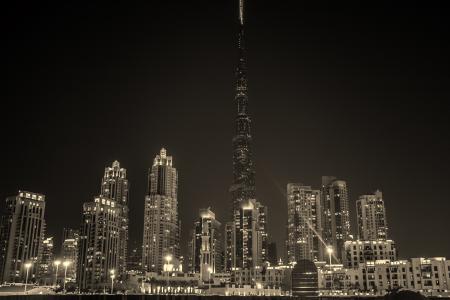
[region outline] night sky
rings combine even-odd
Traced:
[[[179,173],[179,204],[184,251],[190,230],[199,208],[211,206],[219,220],[226,222],[231,205],[228,189],[232,181],[232,140],[236,107],[234,100],[234,71],[236,59],[237,1],[160,1],[143,6],[127,4],[98,4],[61,1],[51,5],[17,2],[16,6],[3,8],[2,27],[4,74],[6,78],[2,94],[2,163],[0,199],[16,194],[18,189],[40,192],[47,196],[46,218],[49,233],[60,241],[63,227],[79,227],[82,204],[99,194],[104,168],[117,158],[127,170],[130,183],[131,240],[141,243],[144,205],[148,168],[161,147],[166,147]],[[437,5],[416,7],[410,2],[378,2],[368,7],[340,2],[327,6],[326,2],[307,4],[302,1],[249,1],[246,8],[250,113],[252,117],[258,200],[269,207],[270,233],[283,254],[287,213],[285,193],[287,182],[299,182],[319,188],[322,175],[334,175],[348,183],[353,224],[355,219],[355,202],[358,196],[378,188],[383,191],[391,238],[396,240],[401,258],[424,256],[450,256],[449,228],[450,204],[449,188],[450,158],[449,120],[450,74],[449,11]]]

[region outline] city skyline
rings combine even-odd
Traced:
[[[407,114],[395,95],[404,102],[415,94],[437,96],[431,103],[436,105],[449,94],[448,79],[435,61],[406,66],[424,54],[413,53],[399,62],[404,64],[390,81],[370,77],[377,72],[386,75],[395,68],[386,61],[379,70],[372,65],[379,60],[369,38],[360,37],[361,49],[372,59],[357,56],[357,42],[342,41],[348,47],[337,47],[340,57],[324,50],[315,56],[308,52],[321,44],[309,38],[308,24],[320,25],[310,17],[299,23],[293,19],[294,12],[274,11],[289,17],[270,27],[257,27],[270,21],[266,4],[249,3],[259,20],[251,15],[247,37],[252,117],[256,124],[253,129],[255,154],[257,197],[269,209],[269,231],[276,239],[280,255],[285,235],[286,199],[285,191],[287,182],[299,182],[320,190],[320,175],[333,175],[348,182],[352,235],[356,236],[356,201],[359,196],[381,189],[389,218],[389,235],[395,240],[403,257],[428,256],[450,256],[450,248],[443,244],[432,228],[424,229],[420,222],[445,228],[444,212],[449,209],[445,188],[448,171],[448,141],[439,137],[445,136],[443,112],[436,109],[430,111],[409,102]],[[35,87],[34,80],[14,72],[12,90],[21,103],[16,103],[7,117],[7,138],[16,150],[8,150],[1,199],[17,194],[18,189],[41,193],[46,196],[46,219],[49,233],[60,246],[60,227],[79,227],[82,203],[97,195],[100,171],[117,159],[128,171],[130,186],[130,241],[142,239],[143,209],[147,168],[152,165],[153,155],[165,146],[174,158],[180,177],[178,202],[182,227],[182,245],[186,245],[189,227],[195,219],[199,208],[211,206],[218,220],[224,224],[228,220],[230,204],[228,188],[232,180],[231,158],[234,108],[233,93],[235,54],[235,24],[227,19],[236,12],[223,3],[224,7],[223,15],[212,12],[207,18],[221,33],[217,35],[201,28],[197,22],[181,31],[192,40],[176,51],[164,55],[158,51],[156,61],[136,50],[137,46],[152,47],[139,40],[125,41],[131,52],[114,50],[115,57],[101,59],[94,77],[87,76],[89,68],[83,64],[71,74],[64,73],[58,87],[52,87],[60,68],[53,64],[37,90],[30,88],[40,99],[49,96],[42,108],[25,99],[28,92],[18,91],[19,87]],[[73,38],[60,47],[66,51],[57,58],[74,70],[71,59],[86,51],[101,51],[113,38],[96,45],[84,40],[89,50],[66,50]],[[184,92],[160,91],[152,82],[159,73],[159,84],[169,85],[175,79]],[[410,75],[407,67],[424,71],[431,69],[440,81],[422,81],[421,75]],[[131,79],[120,75],[119,68],[130,71],[138,58],[147,67],[131,72]],[[377,36],[384,42],[380,47],[398,59],[402,52],[388,47],[390,39]],[[31,76],[36,76],[45,65],[45,60],[23,68],[31,70]],[[203,54],[211,64],[203,73],[194,69],[202,60]],[[105,107],[103,101],[84,103],[93,96],[82,97],[92,90],[94,95],[112,105]],[[209,37],[207,54],[193,44]],[[351,76],[352,71],[372,79],[370,84]],[[286,51],[277,48],[294,38],[297,42]],[[370,65],[367,72],[354,66],[359,61]],[[33,123],[13,123],[17,115]],[[416,87],[401,75],[413,76],[411,81],[423,83]],[[321,33],[331,41],[331,36],[312,26],[312,32]],[[301,49],[298,60],[288,61],[296,56],[289,52]],[[289,22],[306,25],[296,30],[293,24],[282,30]],[[185,39],[177,36],[176,41],[167,44],[173,47]],[[346,58],[354,69],[344,72]],[[371,28],[369,22],[356,18],[367,29]],[[382,83],[393,91],[387,92],[375,83]],[[373,91],[384,96],[380,105]],[[53,35],[51,31],[44,35],[51,44]],[[121,138],[119,145],[110,141],[111,137]],[[152,63],[162,63],[153,74]],[[152,32],[161,42],[165,35]],[[264,38],[270,40],[268,49],[264,49]],[[170,26],[164,33],[179,32]],[[224,63],[212,63],[223,55]],[[170,72],[166,68],[181,70],[181,74]],[[422,30],[432,29],[439,19]],[[349,37],[358,37],[358,31],[352,31]],[[325,82],[325,92],[316,86]],[[384,112],[389,100],[390,115]],[[175,10],[175,17],[183,19],[180,12]],[[95,32],[100,34],[102,25],[97,25]],[[269,34],[263,38],[264,29],[270,29]],[[86,26],[96,22],[79,21]],[[58,99],[68,100],[60,107]],[[361,105],[359,97],[364,98],[366,106]],[[320,75],[325,70],[335,75]],[[115,81],[120,86],[109,90]],[[146,21],[141,14],[137,22]],[[93,18],[101,12],[93,10]],[[314,8],[305,8],[312,15]],[[378,35],[369,29],[372,38]],[[299,43],[303,38],[310,43]],[[325,62],[333,65],[328,70]],[[436,189],[430,195],[429,187]],[[323,56],[325,63],[318,63]],[[134,57],[135,50],[141,54]],[[415,236],[408,234],[413,229]]]

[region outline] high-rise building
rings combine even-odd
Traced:
[[[226,244],[225,257],[225,268],[244,268],[256,266],[267,260],[267,248],[268,244],[267,223],[267,208],[256,201],[255,176],[255,166],[253,161],[251,127],[251,119],[249,114],[248,95],[247,72],[246,53],[244,29],[244,0],[239,0],[238,35],[238,59],[235,76],[236,76],[235,101],[237,108],[237,115],[235,121],[235,134],[232,141],[233,147],[233,182],[229,189],[232,201],[232,207],[233,231],[231,235],[226,236],[226,242],[231,244]],[[227,225],[226,230],[231,229]]]
[[[266,213],[266,208],[254,199],[249,199],[240,203],[240,209],[235,212],[235,216],[232,233],[233,233],[232,239],[234,247],[232,247],[231,259],[232,269],[244,269],[258,267],[262,265],[268,258],[263,253],[267,253],[267,249],[263,249],[264,243],[267,239],[264,224],[260,218],[265,216],[261,212]]]
[[[287,247],[287,262],[291,263],[303,260],[315,261],[323,259],[324,246],[321,240],[322,233],[321,208],[321,191],[313,189],[300,183],[289,183],[287,186],[287,201],[288,213],[287,226],[288,230]]]
[[[129,187],[127,178],[126,173],[126,169],[120,167],[120,163],[115,159],[111,167],[106,167],[104,173],[104,177],[102,178],[101,189],[101,195],[106,198],[110,198],[120,204],[127,206],[128,204],[128,195]]]
[[[117,280],[124,279],[126,274],[126,258],[128,234],[128,182],[126,178],[126,169],[120,167],[119,161],[114,161],[112,167],[106,167],[101,184],[101,192],[99,196],[94,198],[94,200],[83,204],[83,211],[82,222],[79,235],[79,240],[75,242],[78,247],[77,266],[76,278],[78,282],[80,290],[91,289],[102,289],[110,285],[111,281],[110,277],[112,273]],[[66,239],[68,242],[68,247],[74,247],[75,241],[70,241],[73,239]],[[71,235],[70,231],[64,234]]]
[[[142,271],[142,246],[139,242],[139,246],[138,243],[133,243],[132,246],[128,252],[127,267],[127,271]]]
[[[145,198],[142,262],[143,270],[150,271],[159,272],[163,270],[164,258],[169,255],[173,258],[179,259],[180,255],[180,225],[178,217],[178,201],[177,197],[178,177],[177,171],[173,164],[172,156],[167,156],[166,149],[162,148],[159,154],[155,158],[152,166],[149,171],[148,188],[148,192]]]
[[[339,180],[332,176],[322,176],[322,189],[321,198],[322,196],[321,204],[323,208],[323,237],[327,245],[332,247],[334,252],[334,257],[342,262],[343,256],[343,250],[344,242],[350,239],[350,224],[349,203],[347,185],[345,181]]]
[[[223,263],[222,252],[223,244],[221,228],[221,223],[215,218],[215,214],[208,208],[206,209],[200,209],[198,219],[195,223],[192,238],[191,249],[192,257],[190,260],[192,263],[192,271],[196,273],[200,273],[200,276],[204,282],[209,279],[211,273],[221,273],[223,270],[222,261]]]
[[[70,228],[63,228],[62,242],[63,242],[67,239],[78,239],[79,237],[79,231],[78,229]]]
[[[361,240],[383,240],[387,239],[388,235],[388,229],[387,224],[385,207],[381,191],[378,190],[373,193],[375,194],[363,195],[360,196],[356,203],[357,211],[357,215],[358,237]]]
[[[78,255],[79,231],[75,229],[69,228],[63,228],[63,236],[61,248],[61,259],[64,261],[69,261],[70,263],[67,269],[66,276],[67,281],[75,281],[76,277],[78,261]]]
[[[226,272],[230,272],[233,268],[234,267],[233,260],[235,246],[234,237],[235,236],[234,229],[234,222],[229,222],[225,223],[224,244],[225,249],[224,250],[224,268]]]
[[[122,221],[121,214],[123,209],[115,201],[108,198],[100,197],[95,197],[94,201],[83,203],[83,209],[82,224],[80,230],[78,259],[77,278],[80,290],[92,289],[95,290],[102,290],[110,285],[110,272],[119,270],[120,244],[120,238],[119,233],[121,229]]]
[[[106,167],[104,173],[101,185],[101,197],[108,198],[116,202],[122,208],[121,217],[121,228],[119,232],[119,242],[120,242],[118,274],[125,275],[126,271],[127,247],[129,235],[128,231],[129,223],[128,195],[129,189],[129,185],[126,173],[126,169],[120,167],[120,164],[117,160],[113,162],[111,167]]]
[[[54,244],[53,237],[47,237],[43,240],[42,245],[42,251],[41,258],[39,264],[39,275],[38,275],[40,282],[44,283],[45,284],[51,284],[52,282],[53,269],[54,251]]]
[[[26,191],[19,191],[17,196],[7,197],[5,210],[2,215],[1,229],[0,266],[0,282],[24,282],[27,270],[25,265],[32,263],[28,270],[29,274],[28,281],[35,281],[39,271],[39,263],[41,259],[45,225],[44,215],[45,209],[45,195],[34,193]]]
[[[239,0],[239,22],[238,45],[238,61],[236,71],[236,78],[235,101],[237,105],[237,115],[235,121],[235,134],[232,141],[233,145],[233,183],[230,188],[232,203],[232,215],[235,211],[240,209],[240,202],[256,198],[255,189],[255,168],[252,156],[251,141],[252,143],[251,128],[251,119],[249,114],[248,105],[247,74],[245,41],[244,34],[244,0]]]
[[[261,238],[261,243],[260,256],[259,260],[261,264],[267,261],[268,261],[268,248],[269,244],[268,225],[268,210],[267,206],[263,205],[258,202],[258,228],[259,234]]]

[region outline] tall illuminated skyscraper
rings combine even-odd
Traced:
[[[104,173],[101,186],[101,197],[109,198],[118,204],[122,210],[121,215],[121,222],[119,234],[120,249],[119,250],[119,264],[117,273],[125,275],[126,271],[126,265],[129,235],[128,231],[129,225],[129,215],[128,200],[129,184],[127,178],[126,169],[120,167],[120,164],[117,160],[113,162],[111,167],[106,167]]]
[[[381,240],[387,240],[388,228],[387,224],[385,207],[381,190],[377,190],[372,194],[360,196],[356,203],[357,211],[358,239],[366,241]]]
[[[122,221],[122,208],[116,201],[100,196],[93,199],[95,200],[83,203],[83,209],[82,222],[80,230],[78,254],[78,264],[76,278],[81,291],[92,289],[99,290],[109,287],[110,283],[110,273],[113,269],[117,273],[120,265],[120,233]],[[122,276],[119,272],[117,275]]]
[[[235,102],[237,106],[237,115],[235,121],[235,134],[232,141],[233,147],[233,183],[230,188],[232,203],[232,212],[240,209],[240,202],[250,199],[255,199],[255,168],[252,156],[251,141],[252,143],[251,128],[251,120],[248,108],[247,68],[246,61],[246,53],[244,31],[244,0],[239,0],[239,7],[238,60],[236,72]]]
[[[26,274],[25,263],[31,263],[28,281],[35,281],[39,271],[39,265],[42,255],[45,225],[44,215],[46,202],[44,195],[25,191],[19,191],[17,195],[6,198],[6,207],[2,214],[0,230],[0,282],[24,282]]]
[[[255,176],[255,166],[253,161],[251,127],[251,119],[249,114],[248,95],[247,73],[246,52],[244,31],[244,0],[239,0],[238,29],[238,60],[236,70],[235,102],[237,107],[237,115],[235,119],[235,134],[232,141],[233,149],[233,182],[229,189],[232,202],[232,215],[233,223],[226,225],[225,265],[227,270],[231,268],[249,268],[261,265],[267,258],[268,237],[267,232],[267,208],[256,201]]]
[[[148,182],[148,193],[145,199],[142,262],[142,266],[145,271],[150,271],[159,272],[163,270],[163,266],[165,262],[165,258],[170,254],[171,259],[179,260],[180,252],[180,225],[178,217],[178,201],[177,197],[178,181],[178,174],[176,169],[173,165],[172,157],[167,155],[166,149],[162,148],[159,154],[155,158],[152,166],[149,171]]]
[[[232,268],[247,269],[261,266],[267,259],[267,249],[268,243],[267,238],[265,218],[267,214],[267,208],[252,198],[240,203],[240,209],[235,211],[232,235],[233,246],[231,248],[231,264]]]
[[[335,257],[342,262],[343,258],[343,252],[344,242],[350,239],[350,226],[349,203],[347,185],[345,181],[339,180],[332,176],[322,176],[322,198],[321,202],[323,209],[323,226],[324,232],[323,236],[325,241],[328,245],[333,247]]]
[[[320,191],[312,189],[310,186],[306,186],[300,183],[289,183],[287,186],[287,198],[288,214],[287,227],[288,231],[287,248],[287,263],[295,262],[306,259],[312,261],[323,259],[323,255],[324,247],[321,241],[322,231],[321,211],[320,202]]]
[[[126,257],[128,233],[128,182],[126,178],[126,170],[120,167],[119,161],[114,161],[111,167],[106,167],[101,185],[101,193],[91,201],[83,203],[83,212],[78,241],[76,241],[76,245],[78,248],[76,277],[80,290],[93,289],[102,289],[110,285],[110,273],[113,272],[118,280],[125,279],[126,271]],[[66,239],[68,246],[73,247],[72,243],[75,243],[74,239]],[[69,235],[69,232],[65,232],[64,235]]]

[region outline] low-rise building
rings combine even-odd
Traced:
[[[434,258],[414,258],[407,260],[384,260],[368,261],[360,264],[355,268],[346,268],[342,265],[333,265],[317,264],[319,277],[319,288],[324,291],[339,290],[343,290],[347,292],[367,291],[373,294],[378,294],[383,295],[388,291],[394,289],[406,289],[421,292],[428,295],[450,295],[450,261],[442,257],[436,257]]]
[[[388,260],[393,261],[397,260],[397,252],[394,240],[373,240],[369,241],[359,240],[353,241],[346,241],[344,244],[343,266],[347,268],[357,268],[359,264],[372,261],[381,260]]]
[[[293,266],[291,265],[279,265],[277,266],[269,266],[257,267],[249,269],[236,269],[231,272],[231,283],[237,286],[256,286],[259,284],[263,287],[280,288],[283,290],[290,290],[290,276]]]

